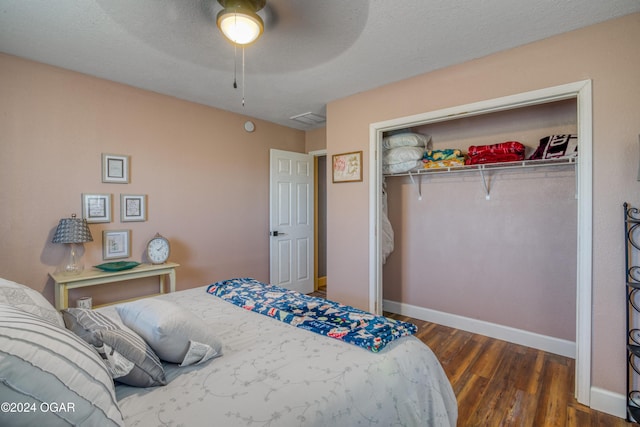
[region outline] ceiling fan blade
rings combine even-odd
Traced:
[[[257,13],[260,15],[264,21],[265,31],[268,31],[276,27],[277,27],[279,20],[279,16],[277,10],[271,6],[269,1],[262,10]]]

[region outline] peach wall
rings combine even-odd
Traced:
[[[365,160],[369,155],[369,124],[401,117],[587,79],[593,82],[594,178],[593,237],[593,297],[592,386],[624,394],[625,382],[624,309],[625,305],[624,254],[622,235],[622,202],[628,201],[636,205],[640,204],[640,185],[637,181],[640,98],[638,41],[640,37],[640,13],[628,16],[430,73],[336,101],[327,106],[327,155],[363,149]],[[365,162],[363,183],[328,185],[328,276],[328,297],[367,309],[369,302],[368,244],[369,180],[368,162]]]
[[[269,279],[268,195],[269,189],[269,148],[304,152],[305,133],[256,119],[256,132],[248,133],[242,129],[247,117],[6,55],[0,55],[0,241],[0,277],[27,284],[52,299],[53,283],[47,274],[53,271],[65,253],[63,245],[49,243],[59,219],[74,213],[81,214],[81,192],[113,194],[113,223],[89,225],[95,241],[85,244],[85,264],[89,266],[102,262],[101,230],[132,229],[132,260],[141,261],[147,241],[158,231],[172,243],[171,260],[182,265],[177,272],[179,289],[189,288],[236,276],[251,276],[261,280]],[[106,184],[101,182],[101,152],[131,155],[131,184]],[[148,194],[148,222],[120,222],[119,199],[121,194]],[[100,303],[122,293],[141,292],[153,283],[125,284],[93,290],[94,302]]]
[[[310,152],[315,151],[322,150],[326,149],[326,126],[321,128],[317,128],[306,132],[305,138],[305,142],[306,152]]]

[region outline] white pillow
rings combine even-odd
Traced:
[[[65,425],[124,426],[122,415],[116,401],[114,383],[99,355],[84,341],[66,329],[58,327],[35,315],[5,304],[0,304],[0,401],[19,404],[30,411],[0,411],[0,426],[54,426]]]
[[[413,170],[419,170],[424,168],[424,165],[421,159],[417,160],[412,160],[400,163],[393,164],[383,165],[382,170],[383,168],[383,174],[396,173],[402,173]]]
[[[140,335],[150,346],[161,360],[174,363],[178,363],[184,366],[200,363],[221,355],[221,342],[209,330],[205,322],[185,309],[171,302],[160,299],[150,298],[120,305],[116,308],[124,324]]]
[[[384,137],[382,144],[383,149],[390,149],[405,146],[420,146],[425,147],[430,145],[431,141],[431,136],[416,133],[406,132]]]
[[[423,158],[425,151],[424,147],[416,147],[406,146],[404,147],[399,147],[384,151],[383,154],[383,165],[387,165],[401,163],[409,161],[421,160]]]
[[[6,304],[41,317],[46,320],[63,328],[65,327],[64,322],[60,314],[48,300],[40,293],[35,290],[24,285],[0,278],[0,304]]]

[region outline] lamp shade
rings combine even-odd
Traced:
[[[261,17],[255,12],[265,6],[265,0],[230,0],[224,1],[218,0],[225,8],[219,12],[217,16],[217,25],[226,38],[235,44],[244,45],[250,44],[259,38],[264,29],[264,24]]]
[[[59,223],[51,243],[84,243],[93,241],[91,233],[85,219],[76,218],[74,213],[71,218],[62,218]]]

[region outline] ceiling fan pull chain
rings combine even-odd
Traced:
[[[235,44],[234,45],[234,75],[233,88],[236,89],[237,89],[237,83],[236,79],[237,71],[237,48]]]
[[[242,105],[244,108],[245,104],[245,50],[243,45],[242,50]]]

